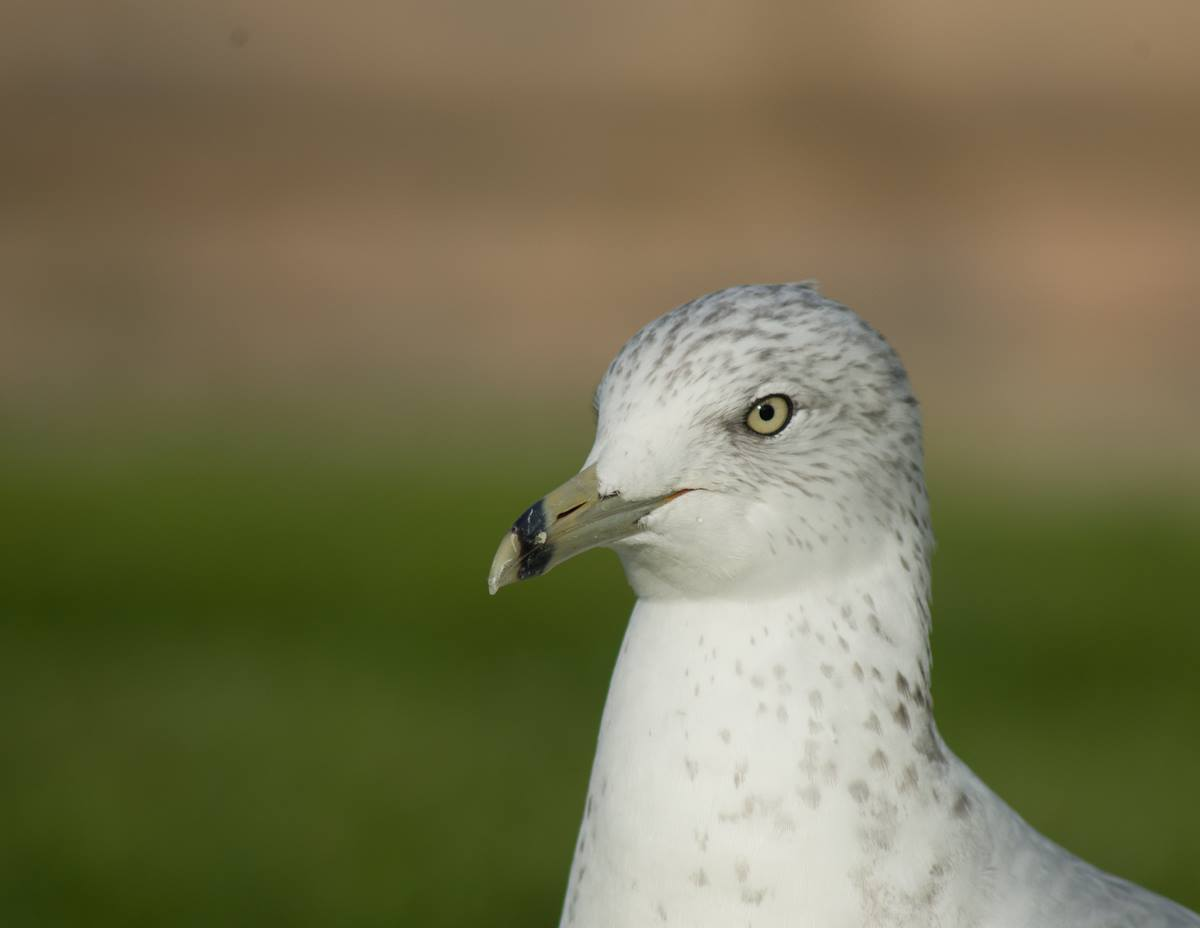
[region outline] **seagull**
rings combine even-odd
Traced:
[[[727,288],[682,305],[641,329],[617,354],[596,391],[597,438],[581,472],[524,511],[501,542],[489,575],[489,590],[541,575],[574,555],[599,545],[615,549],[637,596],[608,693],[560,924],[564,928],[631,928],[667,925],[733,928],[1200,928],[1200,917],[1172,902],[1091,866],[1033,830],[948,749],[935,726],[930,688],[930,562],[933,540],[924,476],[920,411],[904,368],[883,337],[855,313],[804,282]]]

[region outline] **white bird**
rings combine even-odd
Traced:
[[[929,566],[933,543],[923,471],[920,414],[904,368],[884,339],[853,312],[803,283],[729,288],[675,309],[636,333],[612,362],[597,392],[598,434],[582,472],[527,510],[504,538],[488,579],[492,592],[600,544],[614,548],[638,597],[611,681],[561,922],[563,928],[629,928],[661,925],[844,928],[1198,928],[1200,916],[1093,867],[1036,833],[948,750],[934,725],[930,692]]]

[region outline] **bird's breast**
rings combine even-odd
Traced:
[[[728,924],[751,918],[755,925],[793,924],[797,912],[811,913],[831,924],[850,924],[859,916],[868,870],[892,852],[904,829],[905,800],[899,790],[906,777],[904,748],[891,748],[896,768],[884,747],[912,740],[873,705],[876,695],[854,670],[855,661],[839,642],[832,616],[817,615],[815,604],[772,600],[739,609],[728,604],[640,601],[631,619],[606,704],[563,920],[564,925],[650,924],[663,916],[689,925]]]

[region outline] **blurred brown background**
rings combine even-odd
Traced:
[[[571,473],[588,449],[591,391],[613,353],[637,327],[682,301],[730,284],[813,278],[884,331],[906,360],[925,410],[936,532],[935,670],[940,722],[950,744],[1033,823],[1075,851],[1197,908],[1200,813],[1177,799],[1199,776],[1196,572],[1200,548],[1200,3],[1083,2],[612,3],[7,0],[0,8],[0,644],[0,922],[6,924],[542,924],[557,918],[604,690],[630,601],[617,567],[601,553],[488,601],[483,577],[500,533],[527,503]]]
[[[1141,6],[1111,3],[912,4],[664,3],[587,6],[551,3],[263,3],[9,2],[0,15],[0,78],[6,127],[0,181],[0,351],[4,404],[14,413],[82,415],[108,403],[155,407],[296,397],[388,412],[430,389],[522,391],[546,383],[565,396],[584,392],[631,329],[693,295],[733,283],[817,277],[829,293],[861,310],[900,346],[940,435],[965,427],[1005,446],[1030,434],[1088,457],[1099,448],[1161,466],[1165,451],[1195,453],[1200,341],[1200,7],[1188,0]]]

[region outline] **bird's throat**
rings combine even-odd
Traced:
[[[873,840],[882,847],[898,839],[905,802],[919,802],[947,763],[932,721],[928,682],[929,658],[923,597],[904,579],[881,570],[833,590],[813,590],[752,604],[715,601],[639,601],[631,618],[607,699],[564,916],[590,906],[596,924],[630,923],[635,907],[652,904],[656,886],[677,885],[711,890],[682,896],[731,906],[731,917],[805,890],[792,885],[799,864],[807,862],[809,878],[849,879],[834,863],[838,848]]]

